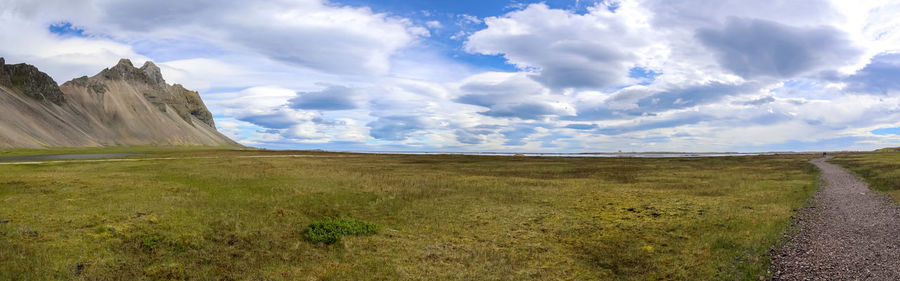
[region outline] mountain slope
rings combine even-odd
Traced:
[[[140,68],[135,68],[129,60],[123,59],[116,66],[104,70],[92,77],[81,77],[58,86],[49,76],[26,64],[6,65],[0,57],[0,143],[0,147],[62,147],[132,145],[240,145],[217,131],[212,117],[197,92],[187,90],[180,85],[167,85],[158,67],[151,62],[147,62]]]

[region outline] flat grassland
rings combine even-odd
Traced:
[[[871,188],[883,192],[896,202],[900,202],[900,152],[891,151],[887,152],[853,153],[840,154],[829,162],[834,163],[846,168],[854,173],[860,178],[868,183]]]
[[[139,158],[180,158],[129,162],[79,162],[33,165],[0,165],[0,280],[154,280],[159,279],[228,280],[758,280],[769,268],[768,249],[779,241],[793,214],[816,189],[817,170],[808,161],[811,155],[651,159],[504,157],[445,155],[379,155],[301,152],[145,149]],[[305,241],[302,230],[311,222],[326,218],[353,218],[377,224],[380,232],[371,236],[350,236],[330,245]],[[245,156],[307,155],[299,158]]]

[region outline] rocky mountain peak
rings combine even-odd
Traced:
[[[180,85],[166,85],[159,68],[152,62],[146,62],[137,69],[129,59],[122,59],[115,65],[91,77],[84,76],[59,85],[48,76],[33,66],[25,64],[9,65],[0,57],[0,149],[24,147],[36,148],[47,147],[146,145],[240,145],[216,130],[212,115],[205,106],[198,92],[188,90]]]
[[[149,80],[155,84],[159,86],[165,86],[166,83],[162,76],[160,68],[151,61],[146,61],[140,69]]]
[[[145,83],[153,87],[160,89],[166,88],[167,84],[163,78],[159,67],[152,62],[148,61],[140,68],[136,68],[130,60],[122,58],[116,65],[111,68],[106,69],[99,74],[106,79],[117,80],[122,80]]]
[[[97,93],[104,89],[106,81],[122,81],[132,85],[145,85],[150,87],[139,87],[141,95],[161,112],[172,110],[186,122],[190,124],[194,123],[192,118],[196,118],[207,125],[214,128],[215,124],[212,115],[208,110],[197,92],[188,90],[177,84],[168,86],[161,73],[161,69],[151,61],[146,61],[140,68],[136,68],[129,59],[122,59],[114,67],[106,69],[96,76],[86,81],[75,80],[71,81],[72,85],[83,87],[89,87]]]
[[[57,83],[48,75],[40,71],[34,66],[22,63],[23,64],[6,65],[4,59],[0,57],[0,85],[8,88],[15,92],[40,101],[48,101],[57,104],[61,104],[65,102],[65,96],[59,88]]]
[[[120,59],[116,66],[120,66],[125,67],[132,68],[134,67],[132,61],[131,63],[130,59],[129,59],[124,58]]]
[[[117,64],[111,68],[104,70],[104,72],[109,72],[110,75],[114,74],[118,77],[124,78],[125,74],[132,72],[135,68],[132,63],[129,59],[124,59],[124,58],[119,60]]]

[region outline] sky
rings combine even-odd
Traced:
[[[138,64],[150,59],[161,67],[166,80],[200,92],[220,131],[244,145],[274,149],[319,149],[341,151],[425,151],[564,152],[659,151],[721,152],[867,150],[900,145],[900,16],[900,2],[876,0],[843,1],[623,0],[478,0],[436,1],[376,0],[170,0],[148,1],[104,0],[0,0],[0,55],[9,63],[30,63],[52,76],[59,83],[86,75],[91,76],[127,57]]]

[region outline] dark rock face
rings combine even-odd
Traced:
[[[174,95],[174,100],[170,100],[170,103],[180,105],[173,108],[185,119],[184,113],[190,114],[211,127],[215,128],[214,121],[212,115],[208,110],[201,98],[198,92],[185,89],[182,85],[176,84],[168,87]]]
[[[65,102],[65,97],[58,85],[50,76],[40,71],[32,65],[24,64],[6,65],[4,59],[0,57],[0,85],[7,87],[15,92],[40,101],[48,101],[59,105]]]
[[[133,66],[132,62],[128,59],[121,59],[116,65],[111,68],[104,69],[99,75],[105,79],[112,80],[118,80],[135,81],[142,82],[147,84],[151,84],[151,80],[139,69]]]
[[[197,92],[188,90],[178,84],[168,85],[162,76],[160,68],[148,60],[142,67],[136,68],[129,59],[121,59],[116,66],[103,70],[98,76],[103,79],[114,80],[123,80],[130,83],[147,85],[147,90],[142,92],[143,96],[161,111],[166,112],[168,107],[174,109],[177,114],[188,123],[192,124],[192,116],[209,126],[215,128],[212,115],[208,110]],[[78,82],[77,79],[71,82],[82,84],[86,87],[90,87],[95,92],[100,89],[86,81]]]

